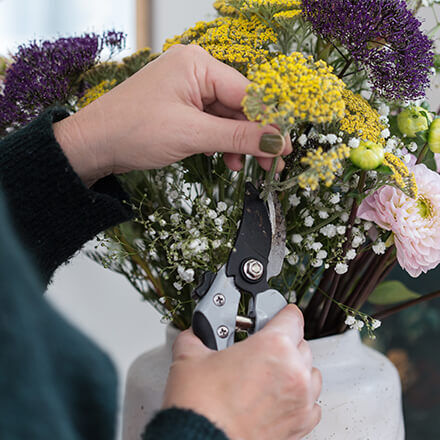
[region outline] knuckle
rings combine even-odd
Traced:
[[[243,124],[238,123],[235,127],[232,132],[232,146],[234,150],[235,153],[242,154],[246,154],[246,145],[247,139],[246,130]]]
[[[290,304],[286,306],[286,310],[288,310],[296,320],[302,328],[303,326],[304,328],[304,318],[303,314],[299,308],[299,307],[293,304]]]
[[[265,335],[266,337],[266,341],[272,352],[280,356],[285,356],[291,352],[294,348],[291,340],[285,333],[276,331],[271,331],[273,332],[269,332]]]

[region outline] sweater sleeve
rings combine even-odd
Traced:
[[[62,107],[49,110],[23,128],[12,133],[0,141],[0,183],[4,191],[17,230],[23,243],[32,256],[46,284],[56,268],[71,257],[86,242],[105,229],[131,218],[132,213],[125,201],[127,197],[114,176],[110,176],[101,180],[89,189],[82,182],[71,166],[54,136],[52,124],[69,115]]]
[[[175,408],[159,411],[151,422],[147,425],[146,430],[142,437],[142,440],[155,440],[159,439],[168,440],[229,440],[225,433],[203,416],[196,413],[190,410]]]

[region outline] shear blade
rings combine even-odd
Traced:
[[[278,197],[275,193],[271,192],[268,198],[267,203],[272,231],[272,237],[271,250],[268,258],[267,279],[277,276],[281,271],[286,253],[286,230],[285,219],[282,210],[281,204]]]

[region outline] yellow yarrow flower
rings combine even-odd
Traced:
[[[337,76],[332,73],[332,68],[322,61],[313,62],[312,57],[306,58],[300,53],[295,52],[289,56],[280,55],[268,62],[254,67],[250,70],[248,76],[251,81],[242,104],[246,115],[249,120],[262,122],[262,125],[277,124],[283,132],[287,132],[298,122],[322,123],[331,122],[344,116],[345,105],[341,95],[345,85]]]
[[[329,188],[332,184],[336,176],[336,172],[342,168],[342,162],[350,156],[350,148],[343,144],[338,146],[333,148],[326,152],[320,147],[317,150],[308,152],[306,157],[301,159],[302,164],[309,167],[307,170],[298,176],[298,183],[301,188],[310,188],[312,191],[317,190],[321,181]]]
[[[295,0],[227,0],[227,4],[231,5],[237,9],[243,14],[248,16],[251,14],[257,14],[267,20],[269,20],[276,14],[283,11],[296,10],[300,10],[301,6],[301,1]]]
[[[380,116],[378,112],[370,106],[370,105],[360,94],[355,94],[351,91],[345,88],[343,92],[343,97],[345,104],[345,117],[339,122],[341,130],[349,134],[357,136],[364,140],[376,143],[384,144],[385,140],[381,136],[381,132],[386,128],[380,121]]]
[[[83,96],[78,102],[78,108],[82,108],[87,106],[110,90],[115,86],[117,81],[114,79],[112,80],[105,80],[101,82],[97,85],[87,90]]]
[[[273,14],[272,20],[278,25],[283,28],[287,29],[291,29],[293,22],[295,22],[301,14],[302,11],[299,9],[291,9],[293,10],[284,11],[277,13]]]
[[[393,154],[389,153],[385,153],[385,158],[383,164],[390,168],[392,172],[392,177],[397,187],[402,190],[405,194],[414,199],[417,199],[418,195],[418,189],[414,173],[410,172],[408,168],[402,160]]]
[[[269,46],[277,42],[277,38],[275,32],[270,28],[254,17],[249,20],[241,16],[239,17],[221,17],[211,22],[199,22],[195,27],[188,30],[182,35],[167,41],[164,47],[164,51],[175,44],[198,44],[219,60],[228,64],[245,74],[251,65],[265,62],[270,57]]]
[[[217,10],[220,15],[225,16],[236,16],[240,13],[239,12],[236,8],[227,4],[227,0],[218,0],[214,2],[213,7]]]

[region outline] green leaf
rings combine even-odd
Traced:
[[[398,281],[385,281],[378,286],[370,296],[368,300],[371,304],[383,306],[390,305],[401,302],[408,301],[414,299],[419,298],[421,295],[412,291],[408,289],[405,285]]]
[[[343,177],[343,182],[345,183],[349,181],[349,180],[353,175],[355,173],[358,171],[360,171],[360,168],[359,168],[353,164],[351,164],[345,171]]]
[[[437,165],[435,160],[434,153],[430,150],[428,150],[423,160],[423,163],[431,170],[436,172],[437,170]]]
[[[374,171],[378,172],[378,173],[386,175],[390,175],[393,174],[391,170],[388,166],[384,165],[381,165],[374,170]]]

